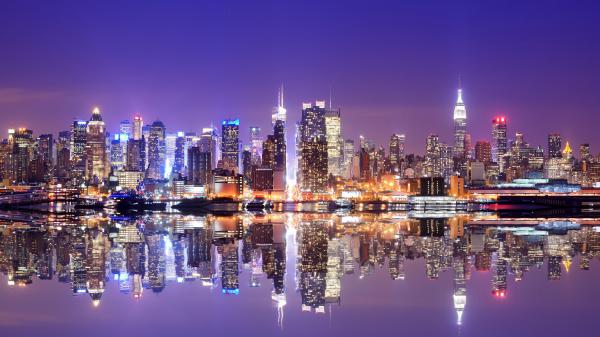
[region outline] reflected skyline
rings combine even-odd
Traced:
[[[550,221],[527,227],[515,225],[515,220],[489,219],[498,225],[473,225],[481,220],[466,216],[444,218],[413,218],[399,214],[284,214],[221,216],[191,216],[156,214],[131,219],[90,216],[77,224],[59,221],[42,226],[21,223],[3,224],[0,239],[0,270],[9,286],[24,287],[40,282],[57,282],[70,286],[73,296],[89,296],[92,307],[102,306],[104,292],[117,290],[123,295],[138,300],[148,296],[148,292],[160,294],[182,283],[194,283],[211,290],[211,296],[234,296],[240,300],[253,288],[268,288],[279,327],[283,328],[285,314],[288,310],[330,315],[333,307],[343,307],[344,299],[358,295],[353,292],[345,292],[344,284],[354,279],[369,283],[374,274],[385,272],[388,282],[424,279],[451,283],[452,292],[447,294],[451,300],[456,325],[468,324],[470,297],[491,296],[501,301],[511,296],[511,288],[517,288],[530,272],[545,273],[547,281],[559,281],[568,273],[588,271],[600,252],[600,233],[596,227],[569,221]],[[489,291],[472,293],[468,288],[474,274],[486,275]],[[301,306],[290,309],[287,304],[290,297],[299,298]],[[417,264],[420,272],[407,272],[406,264]],[[531,225],[529,218],[522,223]]]

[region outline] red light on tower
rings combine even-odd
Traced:
[[[505,298],[506,296],[506,291],[504,290],[495,290],[491,293],[497,298]]]

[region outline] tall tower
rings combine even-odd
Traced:
[[[148,161],[147,178],[152,179],[163,179],[165,175],[166,157],[166,129],[164,125],[161,121],[157,120],[150,127],[148,138]]]
[[[553,133],[548,135],[548,154],[549,158],[561,158],[562,156],[562,138],[560,134],[556,133]]]
[[[227,119],[222,122],[222,138],[221,149],[222,155],[223,167],[232,170],[239,171],[239,123],[239,119],[231,120]]]
[[[341,135],[341,118],[339,110],[328,110],[325,115],[326,134],[328,158],[328,174],[336,176],[341,175],[342,148],[343,142]]]
[[[493,140],[492,149],[492,161],[498,163],[501,171],[503,171],[504,165],[503,160],[504,156],[507,152],[508,148],[507,139],[507,123],[506,118],[502,116],[503,117],[497,117],[492,120],[493,125],[492,128],[492,136]]]
[[[394,173],[399,173],[401,170],[401,161],[404,157],[405,135],[403,134],[393,134],[390,139],[389,149],[391,165],[392,165],[392,169]]]
[[[275,153],[274,158],[275,162],[274,169],[277,173],[276,175],[279,180],[276,185],[285,189],[287,170],[287,155],[286,132],[287,111],[284,106],[284,90],[282,85],[278,93],[278,101],[277,105],[273,110],[272,120],[273,128],[273,133],[275,145]]]
[[[466,109],[462,97],[462,90],[460,87],[458,90],[458,95],[456,104],[454,108],[453,118],[454,120],[454,143],[453,154],[455,158],[467,158],[466,154],[467,150],[465,145],[466,135],[466,118],[467,120]]]
[[[97,179],[100,181],[108,177],[108,173],[106,149],[106,144],[105,125],[102,119],[99,108],[95,107],[92,112],[91,118],[87,125],[86,151],[87,157],[87,164],[86,175],[88,179]]]

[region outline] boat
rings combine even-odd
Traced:
[[[147,199],[141,196],[134,193],[114,193],[109,196],[109,200],[105,205],[110,208],[114,208],[117,212],[122,213],[132,212],[147,211],[162,211],[166,210],[166,203],[164,202],[155,201],[152,199]]]
[[[216,198],[212,199],[202,198],[194,198],[190,199],[185,199],[171,208],[176,209],[182,212],[198,212],[202,213],[215,212],[224,212],[228,213],[241,211],[241,203],[233,198]]]
[[[263,198],[257,198],[250,201],[245,204],[245,209],[248,211],[261,211],[271,209],[273,208],[273,205],[271,201]]]
[[[332,201],[331,201],[328,206],[330,210],[349,210],[353,208],[353,205],[351,201],[347,199],[337,199]]]

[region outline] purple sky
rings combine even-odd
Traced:
[[[162,118],[169,131],[196,130],[227,117],[240,117],[244,132],[249,125],[268,126],[279,83],[286,85],[286,100],[290,122],[298,120],[302,101],[327,99],[333,87],[333,104],[342,108],[344,137],[355,138],[361,133],[386,144],[392,132],[406,132],[409,151],[423,152],[426,134],[436,132],[449,142],[452,131],[452,113],[458,74],[462,74],[468,115],[468,128],[474,140],[490,138],[491,118],[500,113],[508,117],[510,135],[522,130],[528,142],[545,146],[548,132],[559,132],[575,144],[590,142],[594,153],[600,150],[597,126],[600,122],[600,5],[592,1],[507,2],[417,1],[413,4],[397,1],[211,1],[172,5],[144,2],[53,2],[3,1],[0,6],[0,126],[3,135],[8,127],[28,126],[36,133],[66,129],[73,117],[87,118],[93,105],[99,105],[111,131],[116,129],[118,121],[140,112],[147,121]]]

